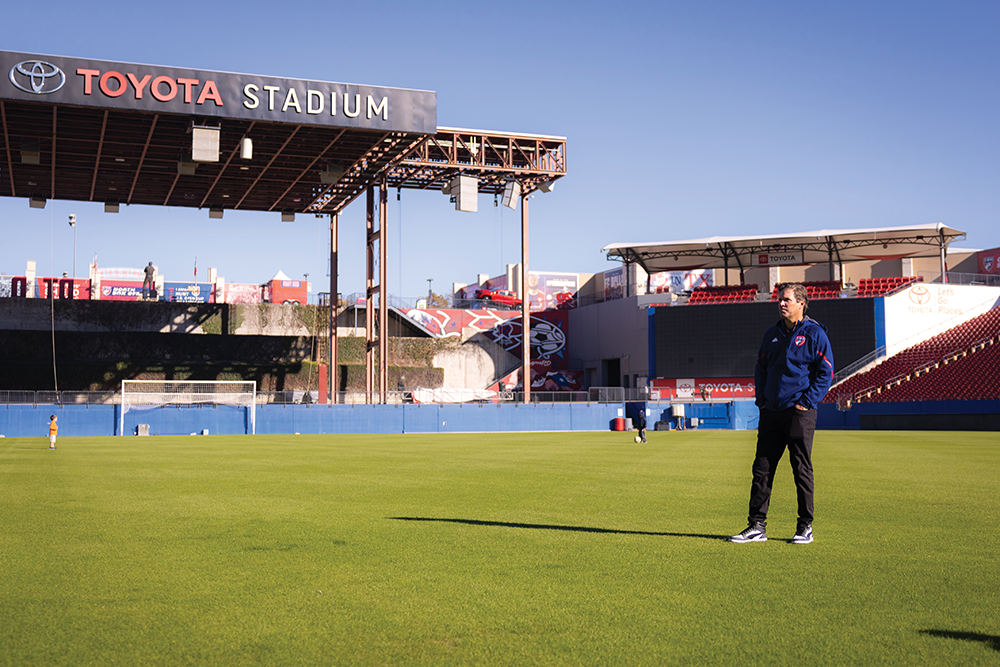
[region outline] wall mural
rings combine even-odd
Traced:
[[[564,310],[550,310],[532,313],[530,339],[531,350],[532,388],[543,391],[579,391],[583,389],[582,372],[570,370],[566,353],[566,346],[568,334],[568,312]],[[403,309],[404,314],[436,337],[461,337],[463,330],[471,329],[485,335],[515,357],[520,357],[522,340],[521,314],[517,311],[495,310],[423,309]],[[516,390],[521,386],[519,369],[498,382],[498,389]]]

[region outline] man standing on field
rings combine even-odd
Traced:
[[[792,543],[807,544],[813,542],[813,473],[811,457],[813,439],[817,416],[816,405],[825,397],[831,386],[834,368],[832,349],[824,326],[805,315],[808,305],[807,290],[802,284],[778,284],[778,303],[781,320],[766,331],[755,368],[755,401],[760,410],[756,453],[752,468],[752,481],[747,529],[729,539],[736,543],[767,541],[766,520],[773,483],[778,464],[787,446],[797,491],[798,521]]]

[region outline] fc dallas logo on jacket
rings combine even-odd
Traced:
[[[796,346],[801,346],[805,343],[806,339],[806,337],[802,335],[799,335],[795,337],[794,342]]]

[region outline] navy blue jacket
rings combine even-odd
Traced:
[[[785,410],[797,404],[807,408],[814,408],[827,394],[832,383],[834,364],[832,350],[825,326],[805,316],[792,330],[787,329],[783,319],[767,330],[762,342],[755,369],[755,390],[756,406],[775,411]]]

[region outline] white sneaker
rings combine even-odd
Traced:
[[[813,540],[813,532],[810,523],[802,522],[800,521],[797,526],[796,532],[792,540],[792,544],[810,544]]]
[[[765,525],[760,523],[750,523],[747,528],[740,533],[729,538],[729,541],[736,543],[760,542],[767,541]]]

